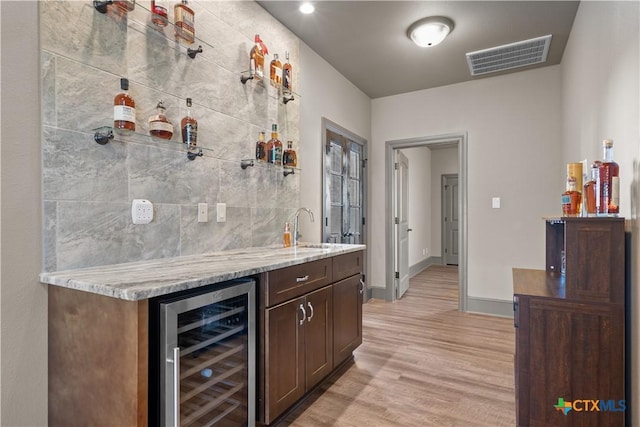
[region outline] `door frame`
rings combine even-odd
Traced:
[[[396,242],[394,240],[394,223],[393,208],[395,201],[394,176],[395,150],[404,148],[423,147],[449,145],[458,147],[459,179],[459,193],[458,200],[460,220],[459,253],[459,310],[464,312],[468,310],[467,279],[467,174],[467,132],[455,133],[397,140],[385,141],[385,193],[386,197],[385,216],[385,235],[386,241],[385,254],[386,276],[385,296],[387,301],[395,301],[394,282],[395,284],[394,258]]]
[[[457,173],[455,174],[442,174],[441,177],[441,230],[445,230],[445,219],[444,221],[446,211],[445,200],[445,192],[443,191],[445,184],[446,180],[453,177],[457,178],[459,183],[459,174]],[[444,250],[447,246],[447,237],[445,232],[441,232],[441,250]],[[447,260],[444,254],[442,254],[443,265],[447,265]],[[459,212],[459,206],[458,208],[458,214]]]

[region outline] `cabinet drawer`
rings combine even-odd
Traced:
[[[363,269],[363,251],[359,251],[336,256],[333,259],[333,282],[335,282],[351,276],[355,274],[362,273]]]
[[[276,270],[267,273],[267,277],[265,295],[265,306],[269,307],[300,296],[308,292],[315,290],[331,283],[332,281],[332,259],[328,258]]]

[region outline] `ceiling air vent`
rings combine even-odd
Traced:
[[[545,36],[531,39],[473,52],[466,54],[467,62],[472,76],[495,72],[535,64],[542,63],[546,61],[552,35]]]

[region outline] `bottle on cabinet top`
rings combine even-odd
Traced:
[[[283,65],[282,82],[282,87],[287,91],[292,91],[292,67],[289,61],[289,53],[288,50],[285,54],[286,63]]]
[[[128,94],[129,82],[127,78],[121,78],[120,83],[122,92],[115,96],[114,101],[114,129],[121,132],[126,131],[134,132],[136,128],[135,121],[135,117],[136,113],[135,108],[135,100]]]
[[[576,178],[572,176],[567,179],[567,189],[562,195],[562,208],[564,216],[576,216],[580,214],[581,208],[581,193],[576,190]]]
[[[287,145],[287,150],[286,148],[283,154],[283,166],[294,167],[298,166],[297,165],[297,156],[296,151],[292,148],[293,142],[288,140]]]
[[[187,0],[182,0],[182,3],[177,3],[174,7],[175,36],[186,44],[192,44],[195,39],[195,16],[193,10],[187,6]]]
[[[190,150],[195,148],[197,144],[198,123],[196,119],[192,117],[191,111],[192,103],[192,98],[186,98],[186,102],[187,108],[186,116],[182,118],[181,125],[182,141],[187,145]]]
[[[586,215],[592,217],[597,215],[597,209],[599,197],[599,191],[597,187],[597,183],[598,179],[599,169],[601,163],[600,161],[596,161],[591,165],[590,178],[584,185],[583,194],[583,202],[585,206]]]
[[[272,128],[271,137],[267,144],[267,158],[269,163],[280,166],[282,165],[282,144],[278,137],[277,124],[272,124]]]
[[[152,136],[164,139],[170,140],[173,135],[173,125],[168,119],[165,114],[165,107],[163,101],[160,99],[156,107],[157,111],[155,115],[150,116],[148,120],[149,126],[149,132]]]
[[[265,136],[265,132],[260,132],[259,135],[258,140],[256,143],[256,158],[258,161],[267,162],[266,145]]]
[[[619,165],[613,159],[613,140],[606,138],[603,142],[603,155],[604,159],[599,168],[599,178],[598,182],[599,194],[599,202],[598,215],[608,215],[617,216],[619,212]]]
[[[282,64],[280,61],[277,53],[275,53],[273,59],[270,64],[270,81],[271,85],[277,88],[280,88],[282,83]]]
[[[168,25],[168,12],[166,7],[158,0],[157,1],[151,0],[151,7],[152,21],[155,25],[159,26],[164,27]]]
[[[264,58],[267,53],[268,55],[268,50],[266,46],[257,33],[254,38],[255,42],[253,47],[250,52],[250,75],[257,81],[262,81],[264,74]]]

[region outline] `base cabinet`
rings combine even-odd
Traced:
[[[333,356],[334,364],[338,365],[350,357],[352,353],[362,342],[362,310],[364,286],[360,280],[360,276],[357,275],[341,281],[333,285],[333,319],[334,329]]]

